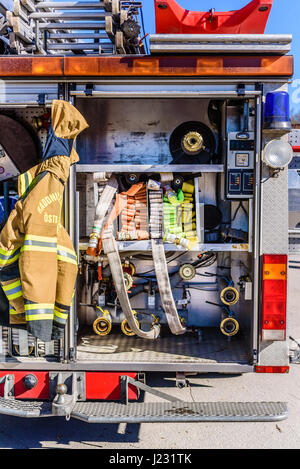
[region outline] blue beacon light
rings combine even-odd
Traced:
[[[289,93],[282,91],[276,92],[271,92],[266,95],[266,100],[264,110],[264,128],[271,130],[283,130],[288,131],[291,129],[291,125],[289,107]]]

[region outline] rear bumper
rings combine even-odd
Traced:
[[[47,376],[42,373],[37,376],[32,373],[22,377],[17,373],[4,374],[0,379],[3,386],[3,397],[0,397],[0,414],[26,418],[50,417],[52,416],[78,419],[90,423],[135,423],[158,422],[264,422],[284,420],[288,415],[287,405],[283,402],[185,402],[172,395],[150,386],[145,383],[145,376],[140,374],[133,377],[127,374],[92,373],[90,386],[88,385],[87,372],[50,372]],[[47,397],[33,397],[24,392],[20,394],[20,385],[28,387],[27,393],[39,390],[39,381],[44,382],[48,379]],[[156,402],[137,402],[140,391],[146,392],[163,400]],[[184,378],[184,373],[177,383]]]

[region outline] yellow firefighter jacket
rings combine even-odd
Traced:
[[[28,331],[34,336],[46,342],[62,337],[73,297],[77,273],[77,258],[70,237],[62,225],[61,220],[64,186],[68,179],[70,166],[80,160],[73,146],[76,136],[88,126],[84,118],[69,102],[54,100],[52,104],[51,122],[43,155],[43,162],[18,177],[18,187],[19,199],[0,235],[0,282],[10,304],[10,323],[15,325],[26,322]]]

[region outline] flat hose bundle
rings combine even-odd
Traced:
[[[126,199],[126,206],[122,211],[120,216],[121,220],[121,229],[118,233],[118,240],[148,239],[149,239],[149,234],[147,230],[147,223],[148,215],[147,200],[146,183],[140,183],[142,184],[137,186],[137,191],[130,195],[126,192],[124,196]]]

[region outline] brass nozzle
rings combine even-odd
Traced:
[[[183,137],[182,142],[182,146],[185,152],[190,154],[194,154],[199,152],[203,147],[203,138],[201,134],[199,132],[195,131],[190,131]]]
[[[34,346],[32,345],[31,344],[28,348],[28,355],[31,355],[34,351]],[[20,355],[20,350],[19,345],[14,345],[14,349],[16,354],[19,355]]]
[[[96,334],[101,336],[105,336],[109,334],[111,331],[112,327],[112,323],[111,318],[108,312],[106,312],[107,314],[102,315],[104,316],[99,317],[94,321],[93,325],[93,329]]]
[[[121,325],[121,329],[124,334],[128,336],[132,336],[136,335],[134,331],[130,328],[126,318],[122,321]],[[138,327],[140,327],[140,325],[136,318],[135,319]],[[136,311],[133,311],[133,313],[136,317],[137,314]]]
[[[128,336],[132,336],[136,335],[134,331],[130,328],[126,319],[124,319],[121,324],[121,329],[124,334]],[[139,328],[139,323],[137,320],[137,324]]]
[[[233,336],[237,334],[239,330],[239,324],[237,320],[231,317],[226,317],[228,318],[223,319],[220,325],[221,332],[225,335],[231,337],[229,336]]]
[[[223,289],[220,294],[220,298],[222,302],[226,305],[231,306],[235,304],[239,301],[239,293],[237,289],[231,286],[230,286]]]

